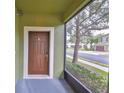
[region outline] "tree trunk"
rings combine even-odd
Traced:
[[[90,45],[90,50],[92,50],[92,46],[93,47],[91,42]]]
[[[78,28],[77,26],[76,35],[76,40],[74,50],[73,59],[72,63],[76,63],[78,60],[78,53],[80,41],[80,30],[79,32]]]

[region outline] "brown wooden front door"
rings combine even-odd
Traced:
[[[28,59],[28,74],[36,74],[34,75],[38,74],[37,75],[41,74],[39,75],[49,74],[49,32],[37,32],[29,31],[29,45],[28,43],[29,47],[29,49],[28,56],[29,54]]]

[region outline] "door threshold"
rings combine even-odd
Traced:
[[[23,78],[26,79],[51,79],[53,78],[48,75],[29,75]]]

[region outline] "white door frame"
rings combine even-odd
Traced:
[[[23,77],[25,79],[42,79],[49,78],[53,78],[53,73],[54,59],[54,27],[36,27],[28,26],[24,26],[24,57],[22,58],[24,58]],[[49,32],[50,33],[49,38],[49,75],[28,75],[28,35],[29,31],[34,31],[45,32]]]

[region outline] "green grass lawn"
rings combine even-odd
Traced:
[[[87,49],[88,50],[81,48],[79,48],[79,51],[91,51]],[[73,49],[75,48],[66,48],[66,50],[71,51],[75,50]]]
[[[94,67],[90,66],[89,65],[78,62],[75,64],[77,64],[91,71],[97,72],[102,75],[104,76],[108,76],[108,72],[106,72],[102,70],[98,69]],[[70,58],[66,58],[67,62],[72,62],[72,59]]]
[[[70,72],[79,80],[86,86],[94,93],[103,93],[107,90],[108,82],[108,72],[103,71],[91,66],[78,62],[75,64],[76,63],[72,63],[72,59],[68,58],[66,60],[66,69]]]

